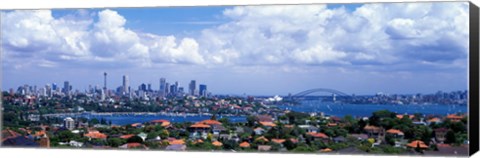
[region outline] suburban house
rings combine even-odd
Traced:
[[[384,134],[384,129],[380,127],[369,125],[368,125],[364,127],[364,130],[369,137],[378,138],[383,138]]]
[[[167,127],[171,125],[170,121],[166,120],[162,120],[164,119],[160,120],[152,120],[150,123],[154,125],[159,125],[163,127]]]
[[[263,134],[265,131],[263,128],[259,127],[258,127],[254,129],[255,134],[258,135],[263,135]]]
[[[438,129],[434,129],[435,137],[436,141],[438,141],[440,143],[444,143],[446,134],[448,131],[448,129],[444,128],[436,128]]]
[[[305,130],[307,133],[317,133],[319,130],[319,128],[311,125],[299,125],[298,127]]]
[[[243,142],[238,145],[242,148],[250,148],[250,144],[247,142]]]
[[[437,123],[436,124],[442,123],[441,119],[437,117],[435,117],[430,119],[429,119],[425,122],[429,125],[433,123]]]
[[[306,134],[310,136],[314,139],[312,140],[318,141],[322,141],[326,143],[327,143],[331,140],[329,138],[326,134],[322,133],[316,133],[310,132],[312,133],[308,133]]]
[[[462,116],[454,114],[451,114],[446,117],[446,118],[451,120],[453,122],[457,122],[461,121],[462,118],[463,120],[464,116]]]
[[[394,138],[399,139],[403,139],[404,137],[404,133],[402,131],[395,129],[390,129],[386,131],[386,133]]]
[[[427,149],[428,147],[424,142],[419,140],[415,140],[415,141],[410,142],[412,143],[407,144],[407,147],[414,148]]]
[[[217,124],[213,124],[212,126],[211,124],[212,131],[214,135],[219,135],[221,133],[226,131],[226,129],[221,125]]]
[[[84,135],[84,136],[89,138],[89,140],[94,139],[101,139],[106,140],[107,136],[107,135],[104,134],[99,132],[100,131],[93,130],[95,131],[89,131],[89,133],[85,134]]]

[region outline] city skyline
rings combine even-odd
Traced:
[[[159,78],[165,78],[171,84],[177,81],[187,90],[191,80],[202,81],[196,84],[210,85],[209,91],[221,94],[283,95],[314,88],[332,88],[351,94],[372,94],[380,92],[401,94],[467,90],[468,30],[468,3],[450,2],[435,3],[397,3],[393,4],[371,3],[367,4],[263,6],[141,8],[74,10],[14,11],[2,11],[2,56],[3,72],[2,89],[7,90],[25,84],[43,86],[49,83],[62,84],[65,80],[76,89],[86,89],[90,85],[103,85],[103,72],[108,72],[108,89],[113,89],[122,84],[122,76],[127,75],[130,85],[149,83],[155,88],[159,88]],[[171,13],[182,13],[174,17]]]

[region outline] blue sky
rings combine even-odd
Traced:
[[[210,91],[223,94],[284,95],[312,88],[329,88],[355,94],[392,93],[431,93],[439,91],[467,90],[468,24],[468,3],[458,2],[438,2],[434,3],[381,3],[326,5],[248,6],[135,8],[23,11],[3,11],[1,19],[3,74],[2,88],[7,89],[25,84],[41,86],[53,83],[61,84],[66,80],[70,81],[74,88],[82,91],[90,85],[103,85],[102,72],[109,72],[109,88],[114,89],[121,85],[121,75],[128,75],[133,89],[142,83],[151,83],[154,89],[158,89],[159,78],[164,77],[171,83],[177,81],[186,88],[189,81],[195,79],[199,83],[207,84]]]

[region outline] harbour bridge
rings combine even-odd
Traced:
[[[288,99],[291,100],[298,100],[306,97],[311,94],[319,92],[324,92],[332,94],[332,98],[334,101],[336,97],[350,97],[352,96],[348,94],[337,90],[325,88],[314,88],[316,89],[311,89],[307,90],[291,95],[288,96]]]

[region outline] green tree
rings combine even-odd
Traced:
[[[127,143],[143,143],[143,139],[141,137],[137,136],[133,136],[127,139]]]
[[[58,131],[57,135],[60,142],[68,142],[74,138],[74,134],[70,131],[68,130],[64,130],[59,132]]]
[[[107,144],[112,147],[117,147],[121,146],[121,145],[126,143],[126,140],[119,138],[110,138],[107,140]]]

